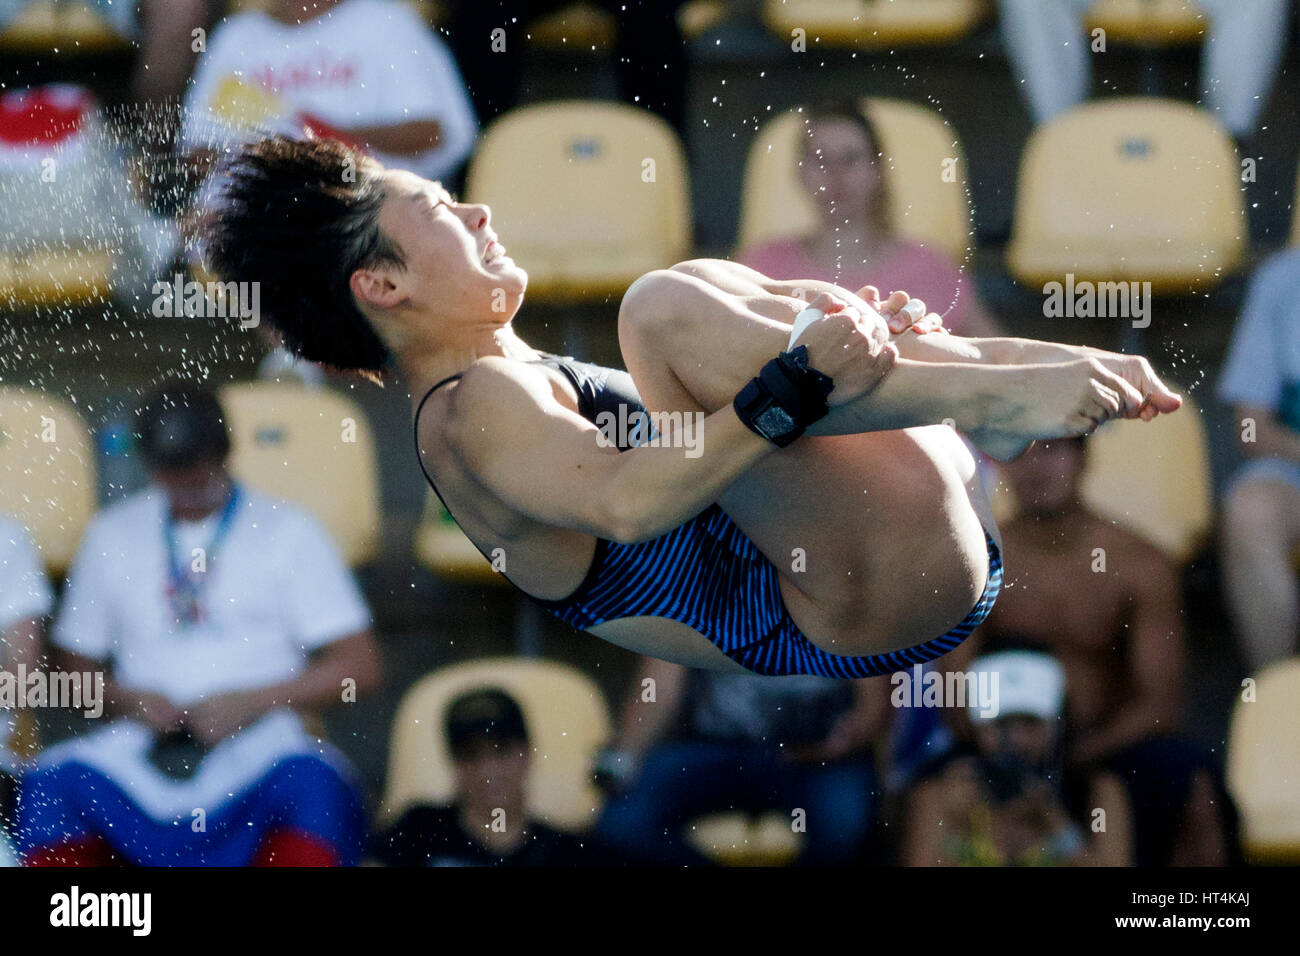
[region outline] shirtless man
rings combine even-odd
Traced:
[[[1067,761],[1078,770],[1110,769],[1129,785],[1136,821],[1139,866],[1175,862],[1225,865],[1227,849],[1226,823],[1215,800],[1228,800],[1206,753],[1178,736],[1185,654],[1179,577],[1160,551],[1131,533],[1093,514],[1081,503],[1079,487],[1086,460],[1085,439],[1039,443],[1004,469],[1020,507],[1020,514],[1004,530],[1008,559],[1005,588],[992,614],[962,650],[963,655],[1020,644],[1048,648],[1063,665],[1066,676]]]

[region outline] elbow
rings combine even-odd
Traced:
[[[651,521],[637,495],[620,491],[614,486],[606,496],[601,508],[599,525],[601,536],[616,543],[628,545],[640,543],[655,536]]]

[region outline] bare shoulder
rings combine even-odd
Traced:
[[[441,434],[451,447],[462,450],[483,444],[483,439],[510,440],[512,436],[536,431],[544,426],[557,404],[551,380],[541,366],[495,356],[488,356],[479,359],[467,369],[448,397],[439,427]]]

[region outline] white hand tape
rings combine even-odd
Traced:
[[[907,303],[900,311],[910,316],[913,324],[921,321],[926,316],[927,312],[924,302],[918,299],[911,299]]]
[[[787,349],[793,349],[797,340],[811,324],[824,318],[824,311],[810,307],[800,312],[795,318]]]

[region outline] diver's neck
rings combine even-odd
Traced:
[[[514,330],[510,323],[473,332],[456,341],[404,356],[398,362],[404,378],[411,384],[413,391],[423,391],[447,377],[461,373],[480,358],[495,356],[529,362],[538,358],[540,354],[525,342]]]

